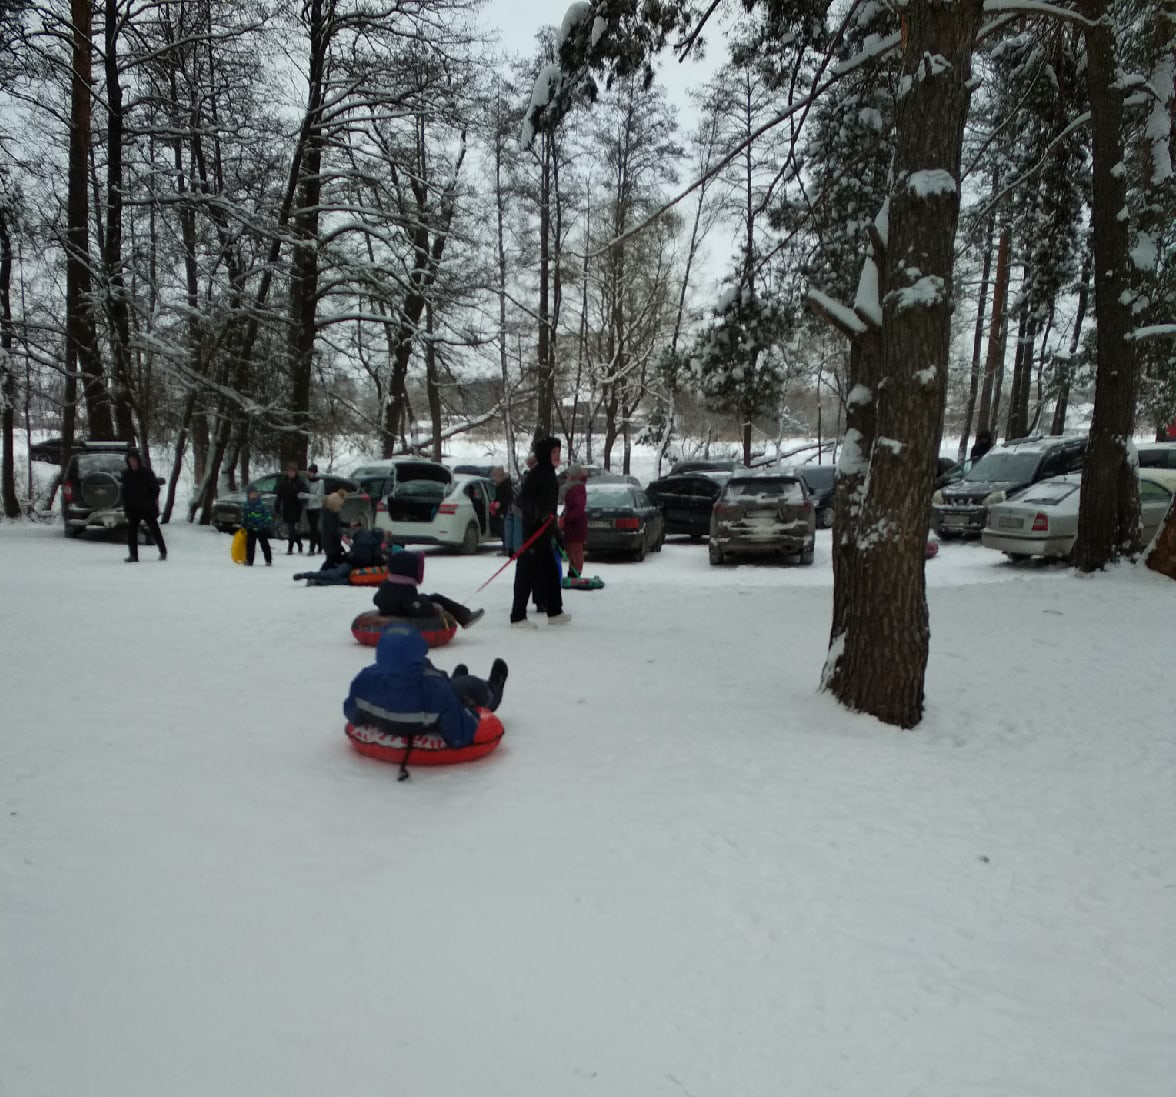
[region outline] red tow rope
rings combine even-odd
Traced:
[[[525,551],[530,547],[551,522],[553,516],[549,516],[545,521],[525,543],[492,575],[476,589],[474,593],[478,593],[486,587]]]

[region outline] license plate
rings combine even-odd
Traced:
[[[1023,520],[1012,517],[998,517],[997,524],[998,528],[1021,528],[1023,525]]]
[[[950,514],[944,516],[943,520],[945,525],[956,526],[968,525],[968,515]]]
[[[593,529],[604,530],[613,528],[613,523],[609,521],[588,521],[588,529]]]

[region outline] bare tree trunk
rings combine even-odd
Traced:
[[[107,170],[106,227],[103,254],[107,309],[110,321],[112,350],[111,361],[114,413],[119,437],[129,443],[135,440],[136,434],[133,416],[130,355],[130,312],[122,270],[123,214],[123,155],[124,137],[123,106],[118,47],[118,29],[120,17],[117,0],[105,0],[104,9],[105,70],[107,105]],[[145,429],[139,442],[146,458],[147,440]]]
[[[1006,227],[1000,234],[997,253],[997,265],[993,298],[993,309],[989,329],[987,355],[981,388],[979,409],[976,422],[977,431],[986,430],[993,433],[996,417],[996,406],[999,402],[999,390],[1007,339],[1007,302],[1010,266],[1011,234]]]
[[[7,209],[0,205],[0,491],[2,495],[4,515],[9,519],[20,517],[20,508],[15,486],[15,471],[14,448],[16,381],[13,366],[14,329],[11,308],[12,251]]]
[[[72,34],[71,115],[68,169],[66,277],[66,401],[63,452],[72,444],[76,420],[77,385],[80,379],[87,415],[89,436],[109,440],[115,436],[109,396],[97,347],[90,278],[88,169],[90,151],[92,62],[91,55],[92,0],[71,0]]]
[[[1059,372],[1058,386],[1050,433],[1055,436],[1064,433],[1070,391],[1074,370],[1074,361],[1081,343],[1081,331],[1088,306],[1092,256],[1089,248],[1084,255],[1078,291],[1077,309],[1069,347],[1069,357]]]
[[[881,377],[868,393],[874,407],[876,435],[858,458],[868,465],[868,488],[833,535],[857,541],[855,551],[835,574],[835,631],[832,635],[822,683],[847,707],[903,728],[917,726],[923,714],[929,631],[924,569],[929,503],[943,411],[950,348],[954,244],[958,219],[962,137],[970,99],[971,57],[982,14],[982,0],[914,0],[903,13],[902,80],[910,90],[897,101],[894,185],[890,200],[881,332]]]
[[[1083,0],[1082,10],[1091,22],[1084,28],[1092,136],[1092,224],[1097,360],[1094,407],[1089,446],[1082,478],[1078,537],[1071,557],[1079,570],[1086,572],[1100,569],[1139,541],[1139,502],[1137,480],[1127,458],[1126,443],[1134,428],[1137,382],[1134,345],[1129,338],[1133,293],[1127,220],[1120,215],[1127,205],[1122,134],[1125,89],[1118,70],[1116,45],[1108,0]]]
[[[977,297],[977,314],[974,328],[973,347],[968,394],[965,407],[964,428],[960,438],[956,459],[962,462],[967,455],[976,403],[980,387],[984,330],[987,299],[993,256],[995,225],[995,214],[990,214],[985,231],[981,280]],[[994,191],[996,187],[996,178],[994,178]]]

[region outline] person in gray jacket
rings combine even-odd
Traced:
[[[306,481],[307,490],[299,495],[305,501],[309,533],[308,555],[313,555],[322,548],[320,530],[320,521],[324,492],[324,481],[319,477],[317,464],[309,464],[307,471]]]

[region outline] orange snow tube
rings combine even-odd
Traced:
[[[452,640],[457,630],[457,623],[449,614],[439,610],[436,616],[421,618],[386,616],[370,611],[358,615],[353,621],[351,627],[352,634],[358,642],[367,646],[376,646],[384,628],[395,625],[418,629],[430,648],[444,646]]]
[[[353,747],[361,754],[386,762],[403,765],[405,761],[414,766],[433,766],[460,763],[480,758],[496,749],[504,734],[504,728],[497,715],[486,709],[479,709],[479,723],[473,742],[462,748],[451,748],[436,730],[413,737],[411,746],[406,738],[388,733],[371,726],[346,724],[346,732]]]
[[[381,565],[373,566],[353,568],[348,576],[348,582],[353,585],[364,586],[379,586],[388,575],[387,567]]]

